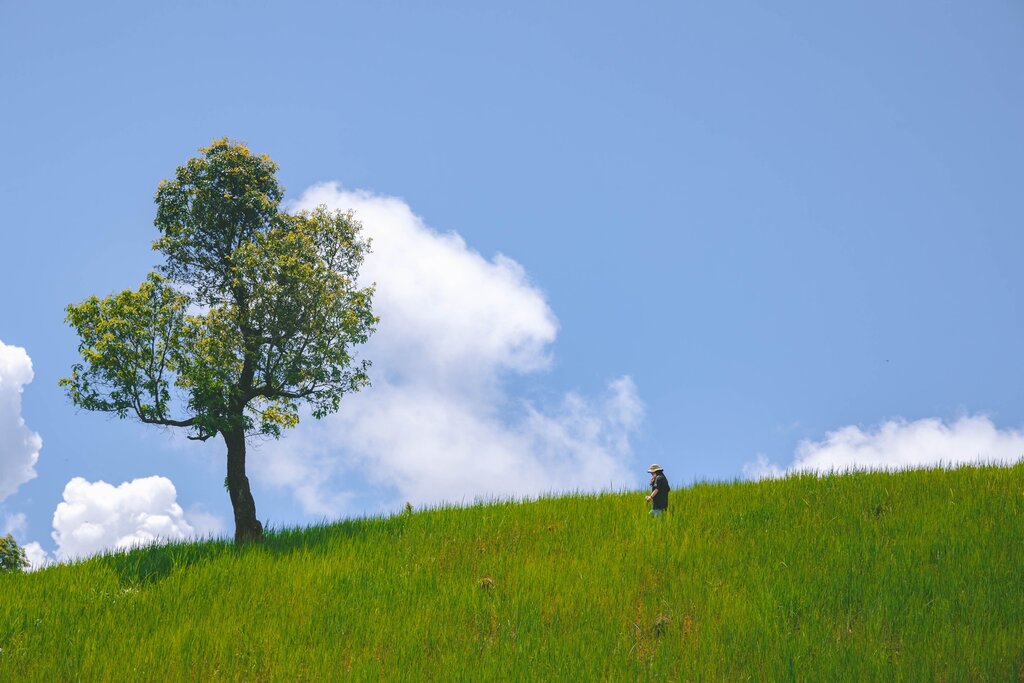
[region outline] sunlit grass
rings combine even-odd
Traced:
[[[672,491],[669,516],[651,520],[640,494],[581,495],[427,511],[272,532],[263,545],[238,549],[223,541],[150,547],[23,575],[0,576],[0,680],[514,680],[1017,680],[1024,675],[1024,465],[791,478],[753,483],[704,483]]]

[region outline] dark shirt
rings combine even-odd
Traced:
[[[669,485],[663,473],[658,473],[651,485],[652,492],[656,489],[658,491],[652,500],[652,509],[667,509],[668,503]]]

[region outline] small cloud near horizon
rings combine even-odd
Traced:
[[[873,430],[850,425],[827,433],[822,441],[804,440],[799,443],[793,462],[785,468],[772,462],[763,453],[743,466],[743,475],[750,479],[775,478],[798,472],[826,473],[853,470],[895,470],[912,468],[974,464],[996,464],[1011,465],[1024,458],[1024,432],[1011,429],[999,430],[987,416],[964,416],[949,424],[935,418],[908,421],[897,419],[887,421]]]
[[[103,481],[91,482],[81,477],[72,478],[64,488],[63,498],[54,511],[52,537],[56,545],[54,556],[57,561],[75,560],[108,550],[118,550],[159,542],[174,541],[219,534],[223,529],[223,521],[195,505],[187,515],[177,501],[177,491],[170,479],[162,476],[151,476],[131,480],[115,486]]]

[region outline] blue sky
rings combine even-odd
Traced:
[[[52,554],[54,513],[71,478],[120,484],[154,476],[169,478],[192,529],[230,528],[221,446],[194,447],[159,432],[73,409],[56,384],[76,360],[75,338],[62,319],[65,304],[139,284],[156,262],[153,196],[158,182],[215,137],[229,135],[276,159],[290,201],[358,202],[362,215],[397,221],[381,233],[416,243],[469,273],[475,299],[453,290],[429,318],[403,327],[399,293],[385,305],[395,313],[375,359],[378,392],[324,425],[304,426],[278,444],[261,445],[254,491],[260,517],[278,525],[393,509],[405,500],[455,499],[610,483],[641,487],[647,464],[660,462],[673,480],[727,479],[808,462],[886,464],[922,463],[938,452],[1003,459],[1023,454],[1024,384],[1021,256],[1024,219],[1024,7],[1015,2],[714,3],[325,3],[1,3],[0,8],[0,202],[0,341],[30,356],[35,377],[21,388],[20,417],[43,442],[31,477],[0,501],[0,523]],[[504,334],[493,347],[467,346],[461,363],[432,363],[449,342],[435,334],[448,315],[462,316],[452,339]],[[379,287],[411,269],[435,279],[437,262],[407,254],[377,268]],[[458,445],[443,431],[415,433],[416,418],[475,436]],[[385,432],[438,441],[418,455],[409,444],[381,440]],[[355,420],[366,418],[378,430],[352,437]],[[314,492],[299,482],[322,473]],[[410,347],[424,363],[404,365]]]

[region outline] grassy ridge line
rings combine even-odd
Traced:
[[[674,491],[667,519],[648,519],[638,494],[582,495],[423,512],[273,533],[264,545],[237,550],[222,541],[145,548],[24,575],[0,576],[0,680],[514,680],[892,680],[1020,680],[1024,668],[1024,465],[803,477],[752,483],[701,484]]]

